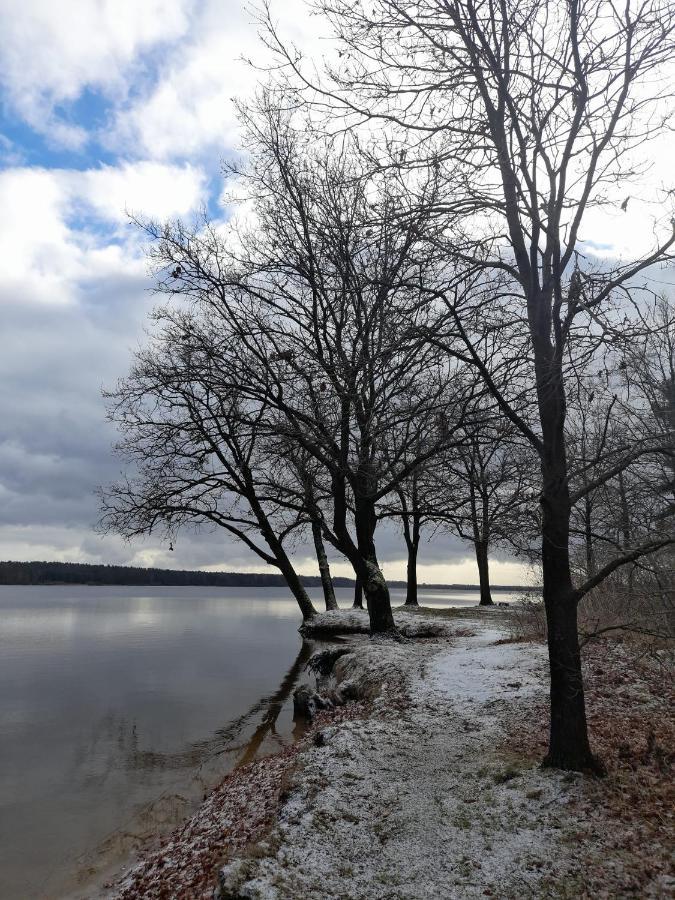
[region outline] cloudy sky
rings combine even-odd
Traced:
[[[92,533],[97,516],[94,488],[116,476],[120,467],[110,450],[114,435],[105,421],[100,389],[127,371],[132,351],[143,339],[144,321],[152,304],[139,236],[126,224],[125,209],[155,217],[188,216],[202,206],[222,216],[220,161],[238,143],[231,99],[250,92],[255,76],[239,57],[259,55],[252,17],[237,0],[0,0],[3,37],[0,47],[0,312],[3,343],[0,365],[0,559],[40,559],[257,570],[261,564],[218,534],[181,537],[173,554],[157,541],[126,543]],[[425,546],[421,561],[421,579],[461,581],[477,580],[469,549],[445,537]],[[318,49],[317,23],[309,20],[299,0],[280,0],[273,6],[287,36]],[[390,532],[381,543],[387,575],[404,576],[400,537]],[[524,577],[520,567],[506,560],[493,565],[494,582],[511,583]],[[633,241],[617,219],[602,230],[605,247]],[[315,570],[300,548],[297,557],[302,571]]]

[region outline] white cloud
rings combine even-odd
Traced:
[[[85,88],[92,87],[111,93],[125,94],[129,71],[141,53],[159,44],[174,41],[186,32],[194,0],[46,0],[31,0],[27,2],[0,0],[0,18],[3,24],[3,37],[0,47],[0,82],[11,105],[36,130],[49,133],[51,140],[70,147],[82,144],[86,138],[83,128],[53,119],[52,111],[55,104],[76,99]]]
[[[146,156],[167,159],[200,155],[213,148],[222,153],[236,145],[238,128],[232,100],[250,95],[263,75],[243,60],[251,58],[259,65],[264,59],[264,51],[258,39],[256,23],[241,3],[212,0],[205,3],[194,20],[189,34],[163,63],[157,83],[142,97],[118,113],[109,143],[128,152],[135,147]],[[287,0],[271,4],[282,31],[298,45],[307,47],[316,41],[322,23],[318,17],[310,18],[305,0]]]
[[[129,264],[141,266],[136,234],[124,235],[125,246],[111,242],[110,231],[78,228],[73,219],[75,211],[117,230],[125,220],[125,207],[152,217],[186,216],[205,200],[205,174],[192,166],[168,166],[151,161],[83,171],[28,168],[10,169],[0,172],[0,257],[2,261],[4,293],[52,303],[72,302],[78,294],[78,284],[129,270]]]
[[[80,199],[102,218],[114,222],[126,222],[125,210],[136,212],[160,220],[174,216],[186,216],[206,198],[206,177],[203,171],[190,165],[175,166],[149,161],[125,163],[118,166],[105,166],[82,173],[70,173],[69,179],[72,186],[73,199]]]

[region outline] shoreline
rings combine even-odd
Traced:
[[[277,900],[299,897],[315,900],[328,898],[425,900],[434,897],[666,897],[675,885],[667,876],[667,839],[660,845],[660,829],[650,833],[652,858],[641,868],[628,847],[643,824],[630,818],[617,821],[611,804],[660,760],[647,760],[637,774],[612,763],[607,780],[539,768],[540,748],[546,732],[546,652],[541,645],[514,641],[508,634],[506,615],[500,610],[473,609],[442,617],[436,609],[409,614],[443,626],[435,637],[401,643],[356,640],[334,666],[338,685],[351,684],[360,699],[319,715],[303,738],[280,753],[259,759],[230,773],[187,822],[107,887],[101,896],[123,900],[134,898],[212,898],[217,884],[219,900]],[[644,710],[659,716],[658,698],[644,698]],[[607,671],[612,675],[627,662],[621,655]],[[592,704],[606,702],[602,691],[591,691]],[[672,811],[663,835],[672,836]],[[660,782],[655,795],[661,803],[664,786]],[[586,893],[599,871],[603,877]],[[617,704],[607,701],[606,717]],[[603,895],[602,878],[611,890]]]

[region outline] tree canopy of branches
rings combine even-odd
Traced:
[[[137,471],[101,491],[101,529],[131,537],[159,530],[172,538],[181,526],[206,524],[219,527],[240,540],[263,561],[279,569],[297,600],[304,619],[311,618],[315,611],[283,545],[291,529],[284,523],[285,503],[272,487],[267,476],[269,452],[263,406],[253,411],[233,385],[228,369],[236,363],[227,330],[214,329],[209,321],[184,310],[164,309],[154,314],[160,328],[151,345],[138,354],[129,376],[108,393],[109,416],[123,434],[117,450]]]
[[[327,127],[367,132],[378,122],[384,132],[379,155],[373,151],[373,166],[436,172],[439,184],[434,216],[437,243],[479,290],[429,287],[429,300],[441,302],[465,346],[460,357],[476,369],[503,412],[529,442],[540,460],[541,550],[551,677],[551,726],[547,764],[564,768],[600,770],[588,740],[577,626],[577,605],[584,594],[621,566],[637,560],[673,540],[671,535],[649,535],[644,542],[621,550],[583,582],[574,584],[570,560],[570,521],[574,505],[654,447],[640,446],[618,458],[600,454],[593,479],[573,489],[568,448],[567,407],[572,384],[608,350],[626,346],[642,332],[639,293],[648,294],[649,267],[672,258],[675,235],[669,210],[655,226],[652,248],[628,260],[593,259],[583,241],[589,211],[614,207],[617,213],[630,216],[629,193],[647,171],[646,149],[669,128],[674,50],[675,5],[665,0],[613,4],[610,0],[435,0],[354,2],[350,0],[316,0],[314,6],[331,24],[339,45],[340,64],[319,75],[280,40],[268,18],[264,39],[280,57],[281,80],[327,119]],[[523,406],[523,381],[505,387],[494,378],[504,359],[484,354],[486,328],[507,327],[526,365],[528,401]]]
[[[480,605],[493,605],[489,569],[489,552],[498,544],[507,545],[516,550],[523,550],[523,534],[532,532],[531,511],[533,498],[531,461],[521,438],[507,419],[490,428],[485,428],[455,452],[447,455],[435,470],[429,517],[474,545],[480,585]]]
[[[242,111],[248,162],[230,171],[244,214],[223,229],[204,221],[191,228],[179,223],[143,224],[154,243],[149,255],[159,277],[159,291],[188,302],[193,313],[171,314],[171,340],[180,347],[185,335],[207,337],[199,353],[212,378],[218,369],[219,403],[227,413],[227,397],[237,403],[230,441],[260,439],[281,458],[299,453],[313,484],[285,481],[289,466],[282,462],[272,491],[269,471],[253,480],[265,483],[264,500],[273,505],[275,518],[291,515],[320,526],[322,536],[348,558],[365,593],[372,632],[395,633],[388,589],[378,562],[374,538],[378,504],[421,464],[454,444],[476,417],[482,386],[464,367],[424,339],[431,312],[426,299],[426,286],[433,281],[440,258],[428,236],[427,215],[439,181],[434,172],[415,179],[414,194],[396,173],[374,174],[364,167],[362,155],[350,137],[323,141],[307,127],[297,130],[274,96],[263,90],[255,107]],[[145,431],[143,412],[131,424],[123,416],[120,423],[130,436],[125,451],[130,455],[143,432],[137,458],[153,458],[154,484],[180,464],[168,458],[181,452],[183,422],[172,445],[159,427],[153,440]],[[190,404],[195,362],[191,355],[172,382],[172,391],[184,383]],[[146,375],[138,367],[127,384],[129,390]],[[254,450],[247,445],[236,450],[247,461]],[[151,515],[136,528],[151,527],[156,519]],[[112,518],[115,527],[126,527],[124,520]]]

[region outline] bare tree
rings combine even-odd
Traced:
[[[664,297],[641,310],[642,332],[632,329],[629,340],[614,339],[602,358],[602,365],[578,378],[568,403],[568,449],[572,495],[579,500],[572,508],[571,526],[572,546],[583,543],[584,571],[587,578],[593,577],[599,565],[611,564],[617,554],[630,554],[636,546],[656,542],[668,532],[669,505],[672,488],[667,473],[675,457],[675,435],[672,425],[672,382],[675,317]],[[644,560],[635,560],[629,568],[644,565]]]
[[[351,562],[365,594],[372,633],[395,633],[388,589],[378,562],[375,541],[377,504],[424,462],[452,444],[474,409],[478,381],[423,338],[430,320],[425,287],[433,278],[438,256],[426,236],[427,208],[417,202],[419,195],[432,198],[438,182],[435,174],[420,180],[413,210],[404,184],[392,173],[374,175],[364,170],[360,150],[351,139],[322,140],[305,122],[298,131],[278,105],[289,106],[288,98],[262,92],[258,106],[242,114],[247,136],[248,163],[234,173],[250,219],[241,226],[221,230],[205,222],[191,230],[178,223],[145,227],[155,243],[151,258],[161,274],[160,290],[194,301],[212,321],[226,323],[238,353],[231,384],[246,397],[252,410],[266,409],[265,417],[275,434],[306,452],[330,484],[330,519],[322,512],[322,535]],[[439,427],[439,401],[452,391],[456,399],[452,420]]]
[[[415,470],[404,480],[397,485],[391,497],[385,499],[379,512],[379,518],[400,521],[407,554],[406,567],[406,606],[418,606],[417,575],[417,560],[422,528],[425,518],[420,491],[420,480],[422,476],[419,470]]]
[[[675,236],[671,221],[656,223],[652,249],[626,262],[594,261],[586,256],[581,234],[589,209],[612,204],[627,217],[653,140],[666,132],[669,123],[674,47],[675,6],[668,0],[650,0],[618,6],[609,0],[414,0],[375,0],[367,5],[346,0],[316,0],[315,7],[330,23],[341,45],[340,61],[321,83],[311,77],[300,55],[284,46],[267,22],[266,40],[280,56],[285,78],[317,108],[328,112],[341,129],[349,125],[362,132],[377,118],[388,131],[378,165],[420,167],[439,172],[447,188],[436,210],[446,223],[445,244],[449,259],[463,262],[470,273],[498,274],[512,298],[496,305],[492,312],[527,338],[526,356],[537,415],[523,417],[511,392],[500,389],[482,352],[483,334],[465,301],[457,303],[449,291],[430,290],[430,297],[443,299],[464,339],[466,358],[477,368],[505,415],[528,440],[540,459],[542,562],[551,677],[551,730],[546,764],[565,768],[602,770],[589,745],[578,639],[577,606],[583,596],[621,566],[654,552],[669,538],[653,540],[618,555],[580,584],[573,583],[569,549],[571,508],[589,491],[616,476],[611,466],[571,493],[566,424],[569,380],[605,341],[629,332],[636,319],[626,297],[644,286],[635,279],[659,261],[671,259]]]
[[[493,605],[489,572],[489,551],[499,544],[522,549],[523,531],[531,529],[530,510],[533,500],[531,461],[511,423],[506,420],[471,436],[465,445],[445,457],[435,473],[431,516],[462,538],[471,542],[474,546],[480,586],[480,606]]]
[[[131,537],[158,531],[172,539],[180,527],[204,525],[221,528],[241,541],[264,562],[280,570],[298,603],[305,621],[316,613],[283,545],[291,530],[283,524],[284,500],[270,491],[266,472],[267,436],[264,407],[259,407],[252,416],[246,408],[246,400],[233,386],[227,371],[234,361],[230,333],[216,329],[202,317],[169,308],[154,314],[160,328],[149,347],[138,353],[129,376],[106,394],[110,417],[123,436],[116,450],[135,469],[134,473],[100,491],[102,514],[99,529]]]

